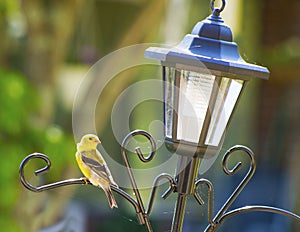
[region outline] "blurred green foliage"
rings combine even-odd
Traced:
[[[34,89],[25,79],[23,75],[13,72],[0,70],[0,84],[2,88],[0,95],[0,102],[2,109],[0,116],[0,127],[2,134],[2,139],[5,138],[5,135],[10,136],[19,136],[20,132],[24,130],[28,127],[29,121],[29,113],[35,110],[38,106],[38,97],[37,93]]]
[[[46,128],[36,125],[35,114],[40,104],[37,90],[29,83],[23,75],[12,71],[0,70],[0,84],[1,88],[0,95],[0,103],[1,107],[0,116],[0,152],[2,156],[0,172],[1,179],[0,184],[1,193],[0,202],[1,213],[0,220],[0,227],[5,229],[5,231],[18,231],[17,227],[21,219],[16,217],[14,206],[17,204],[17,200],[24,190],[18,181],[18,165],[25,156],[30,152],[38,151],[49,155],[56,154],[55,159],[56,167],[55,172],[51,173],[51,178],[58,178],[63,174],[65,166],[73,160],[73,157],[68,154],[74,154],[75,150],[74,142],[72,136],[66,134],[58,125],[51,125]],[[21,209],[23,205],[16,206]]]

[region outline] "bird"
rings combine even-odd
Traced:
[[[87,184],[87,180],[95,186],[99,187],[103,189],[109,202],[110,208],[118,208],[116,201],[112,193],[110,185],[118,186],[114,180],[108,167],[105,161],[100,153],[97,149],[97,145],[101,143],[101,142],[97,135],[91,134],[87,134],[82,137],[80,142],[77,145],[76,160],[79,168],[86,178],[82,178]]]

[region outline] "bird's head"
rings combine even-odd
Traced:
[[[96,135],[92,134],[86,134],[88,135],[84,135],[81,140],[80,143],[77,144],[78,149],[85,150],[96,149],[97,145],[101,143],[100,139]]]

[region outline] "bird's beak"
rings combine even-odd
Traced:
[[[101,144],[101,142],[98,138],[95,142],[98,144]]]

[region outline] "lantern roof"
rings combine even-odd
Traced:
[[[243,78],[248,79],[253,78],[268,79],[269,75],[269,71],[267,68],[257,65],[248,63],[239,55],[237,44],[231,40],[233,40],[231,29],[227,26],[218,14],[213,14],[202,21],[197,23],[190,34],[187,34],[179,44],[174,47],[168,48],[150,47],[145,52],[145,57],[162,61],[162,66],[169,66],[181,69],[186,69],[200,72],[201,70],[208,69],[210,73],[217,75],[225,75],[234,78]]]

